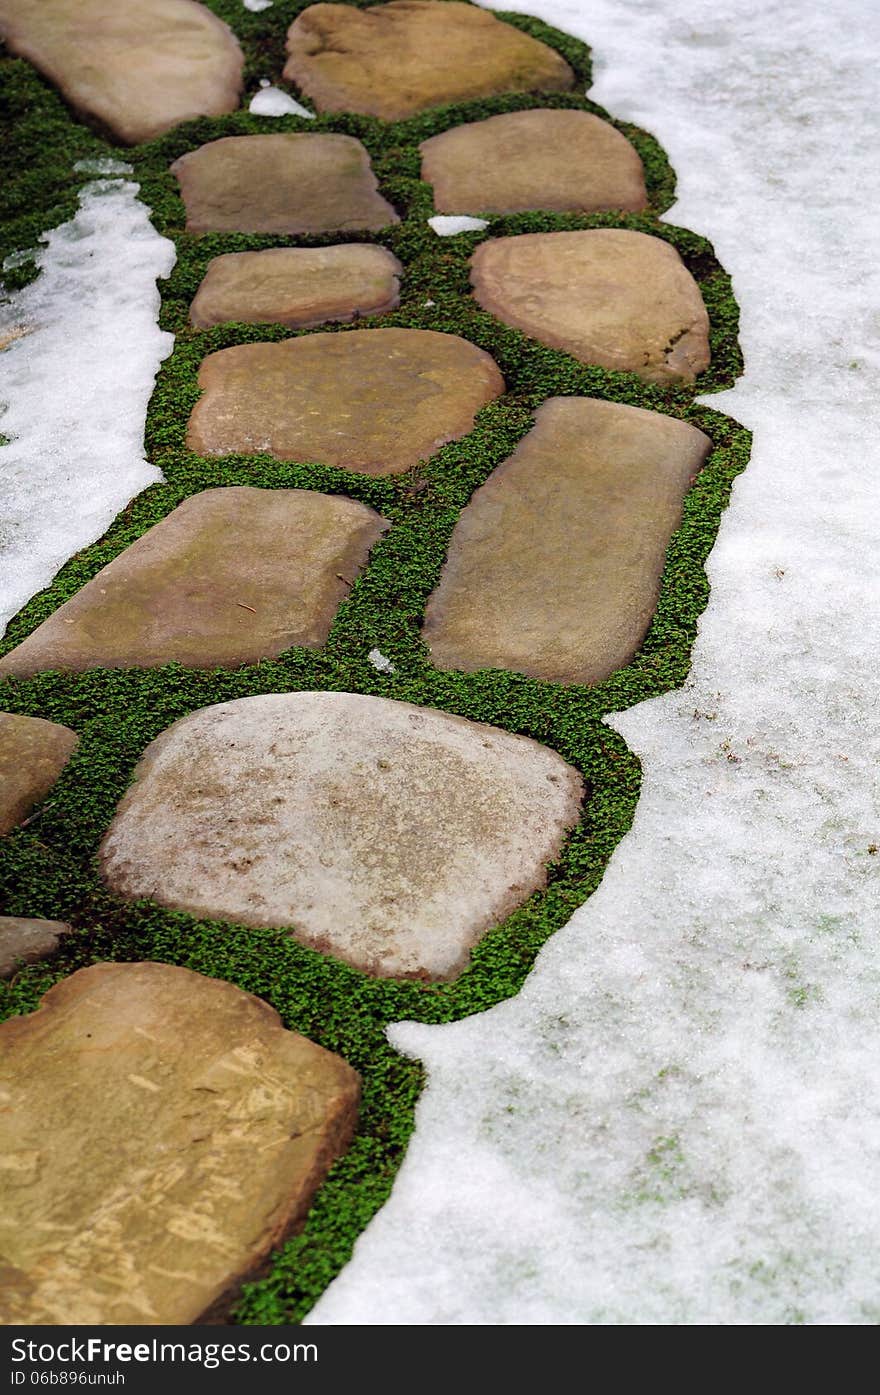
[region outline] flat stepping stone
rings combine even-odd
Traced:
[[[551,347],[566,351],[582,362],[619,372],[634,372],[647,381],[660,384],[689,384],[710,364],[708,316],[698,286],[671,245],[658,238],[628,230],[600,229],[584,231],[531,234],[491,240],[477,248],[471,260],[471,278],[477,303],[499,319]]]
[[[151,667],[175,661],[192,668],[229,667],[274,657],[295,645],[316,648],[324,643],[336,613],[374,544],[389,525],[369,507],[347,498],[306,491],[230,487],[204,491],[187,500],[108,565],[0,663],[0,673],[26,676],[49,669],[79,671],[100,667]]]
[[[227,321],[250,323],[279,323],[298,329],[332,321],[345,321],[389,311],[398,306],[400,281],[403,270],[397,258],[383,247],[353,243],[321,248],[283,248],[223,255],[211,261],[190,309],[190,322],[200,330]]]
[[[203,395],[192,412],[187,433],[187,447],[201,455],[268,452],[280,459],[328,464],[380,477],[403,472],[472,429],[477,411],[506,390],[504,382],[491,356],[458,336],[431,331],[389,328],[315,334],[279,343],[239,345],[206,356],[198,373]]]
[[[171,167],[179,182],[187,213],[186,228],[188,232],[232,231],[294,235],[347,231],[379,230],[400,221],[396,212],[380,194],[366,149],[359,140],[344,134],[277,134],[225,137],[208,143],[178,158]]]
[[[429,107],[510,92],[569,90],[575,82],[573,70],[555,50],[474,6],[442,0],[395,0],[363,10],[340,4],[314,4],[302,12],[287,33],[288,59],[283,73],[321,112],[356,111],[389,120],[401,119]]]
[[[246,698],[206,708],[177,722],[150,745],[101,847],[103,874],[115,893],[131,899],[145,897],[204,918],[287,928],[296,939],[372,974],[440,979],[453,977],[466,966],[470,948],[546,880],[546,867],[577,820],[583,791],[580,777],[557,754],[529,739],[443,713],[385,699],[338,692],[299,692]]]
[[[98,120],[123,142],[134,144],[149,140],[187,120],[200,116],[218,116],[237,109],[242,85],[243,55],[232,30],[206,7],[191,0],[139,0],[135,3],[115,4],[102,0],[0,0],[0,34],[12,52],[31,61],[60,91],[77,112]]]
[[[607,122],[585,111],[536,109],[493,116],[485,120],[452,128],[422,143],[422,179],[433,185],[435,210],[446,214],[505,213],[533,210],[588,212],[610,209],[638,212],[648,205],[641,159],[623,135]]]
[[[4,1267],[0,1298],[0,1319],[5,1324],[183,1324],[222,1315],[236,1290],[304,1216],[320,1180],[349,1142],[357,1111],[360,1080],[346,1062],[283,1027],[273,1008],[230,984],[161,963],[104,963],[81,970],[50,989],[36,1012],[2,1024],[0,1147],[5,1192],[0,1228]]]
[[[0,712],[0,835],[5,835],[22,822],[50,791],[68,762],[79,739],[75,732],[64,726],[36,718]]]
[[[511,456],[489,476],[460,516],[438,586],[428,603],[423,634],[436,667],[472,671],[484,668],[508,668],[536,678],[565,683],[597,683],[630,661],[647,632],[656,604],[668,541],[680,520],[684,495],[712,445],[708,437],[692,426],[661,414],[591,399],[552,397],[535,413],[535,425]]]
[[[63,922],[40,919],[0,916],[0,978],[11,978],[23,963],[28,964],[42,960],[50,956],[58,949],[61,937],[70,932],[70,926]]]

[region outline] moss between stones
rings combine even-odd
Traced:
[[[387,1198],[411,1131],[423,1070],[390,1049],[385,1024],[402,1019],[439,1023],[482,1011],[518,991],[541,945],[597,887],[613,849],[631,824],[640,785],[640,764],[602,717],[682,685],[708,587],[703,568],[734,478],[748,460],[750,434],[730,418],[694,404],[692,391],[649,386],[634,377],[587,367],[494,321],[468,297],[467,257],[484,236],[562,229],[625,226],[663,237],[677,248],[702,288],[711,319],[712,367],[696,382],[696,393],[729,387],[741,369],[737,309],[728,280],[704,238],[656,221],[673,198],[674,177],[654,138],[618,121],[645,161],[651,210],[640,216],[522,214],[493,220],[489,232],[441,239],[425,224],[432,211],[430,188],[419,181],[418,141],[464,121],[544,104],[609,114],[577,95],[513,96],[441,108],[393,125],[363,116],[257,118],[245,112],[188,123],[151,144],[123,151],[72,118],[57,95],[20,60],[0,62],[0,98],[19,120],[17,148],[0,148],[0,256],[33,244],[41,230],[72,216],[84,177],[71,170],[75,160],[111,155],[131,161],[158,230],[176,241],[178,262],[163,290],[161,325],[179,337],[160,373],[147,418],[147,453],[169,481],[146,490],[122,513],[102,540],[78,554],[11,624],[0,653],[14,646],[113,557],[189,495],[216,485],[249,484],[340,492],[373,506],[393,523],[341,609],[323,651],[293,649],[277,660],[230,671],[192,671],[173,665],[150,671],[107,671],[0,681],[0,710],[38,715],[75,728],[81,743],[37,820],[0,844],[0,901],[5,913],[68,920],[75,928],[51,963],[29,967],[0,989],[0,1016],[31,1011],[56,980],[95,960],[160,959],[232,982],[272,1003],[286,1025],[345,1057],[362,1075],[365,1093],[357,1136],[320,1190],[303,1231],[274,1255],[266,1277],[247,1285],[232,1315],[240,1323],[280,1323],[300,1320],[349,1257],[358,1234]],[[549,873],[548,885],[484,938],[458,982],[439,985],[373,980],[276,932],[201,921],[145,903],[126,904],[111,896],[96,874],[95,851],[144,747],[174,720],[208,704],[259,693],[316,689],[372,693],[435,707],[533,737],[557,751],[584,774],[592,793],[582,821]],[[288,131],[343,131],[362,139],[401,224],[363,239],[389,247],[406,267],[401,306],[375,323],[459,333],[493,354],[509,386],[506,395],[480,412],[474,432],[402,477],[377,480],[315,465],[283,464],[266,455],[200,459],[183,446],[203,355],[231,344],[292,337],[284,328],[230,324],[199,333],[187,326],[187,310],[210,258],[223,252],[352,240],[351,235],[302,239],[184,234],[184,210],[168,166],[178,155],[220,135]],[[467,675],[433,670],[418,632],[426,598],[436,583],[452,528],[467,499],[529,429],[532,409],[557,394],[588,395],[661,411],[689,421],[710,435],[715,447],[686,501],[682,525],[670,543],[657,611],[646,640],[631,664],[596,687],[564,687],[493,669]],[[248,92],[281,73],[285,31],[307,0],[282,0],[256,16],[235,0],[208,0],[212,9],[236,28],[246,52]],[[510,15],[505,19],[559,49],[587,84],[590,58],[585,46],[536,20]],[[393,660],[394,675],[377,674],[366,658],[373,646]],[[11,288],[25,283],[35,272],[26,264],[6,277]]]

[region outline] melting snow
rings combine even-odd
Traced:
[[[73,171],[104,177],[118,175],[129,174],[133,172],[133,166],[126,162],[109,157],[100,157],[78,160],[73,166]]]
[[[426,220],[438,236],[452,236],[467,231],[481,230],[487,228],[490,223],[486,220],[465,215],[435,215]]]
[[[35,282],[0,304],[0,342],[10,341],[0,357],[0,430],[10,443],[0,446],[0,629],[33,594],[46,586],[70,555],[97,539],[131,498],[162,475],[143,458],[143,432],[146,410],[158,366],[170,351],[174,338],[156,327],[160,298],[155,279],[168,275],[174,263],[174,246],[155,231],[137,195],[138,185],[116,179],[89,183],[80,193],[80,208],[73,219],[43,236],[34,256],[41,270]]]
[[[880,131],[875,79],[880,53],[873,0],[842,0],[838,7],[709,0],[493,0],[492,7],[526,9],[594,44],[596,101],[657,135],[677,170],[679,200],[668,219],[709,236],[735,281],[747,371],[734,390],[704,399],[755,429],[752,463],[737,484],[708,568],[712,587],[687,688],[613,718],[645,769],[635,826],[616,851],[599,891],[546,946],[522,994],[487,1013],[443,1028],[401,1023],[390,1032],[395,1045],[427,1062],[430,1083],[418,1109],[418,1126],[392,1196],[310,1318],[313,1323],[876,1323],[880,1318],[880,955],[878,940],[880,715],[880,473],[877,468],[878,262],[873,251]]]
[[[257,115],[277,117],[288,115],[296,115],[315,120],[315,114],[295,100],[291,95],[263,80],[260,85],[260,89],[252,98],[249,105],[249,111]]]
[[[390,660],[385,656],[381,652],[378,648],[372,648],[368,654],[368,659],[371,664],[377,671],[389,674],[393,674],[395,670],[394,666]]]

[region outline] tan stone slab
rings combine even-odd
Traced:
[[[583,231],[531,234],[491,240],[478,247],[471,260],[471,278],[477,302],[494,316],[545,344],[569,353],[582,362],[621,372],[634,372],[647,381],[662,384],[691,383],[709,364],[709,321],[700,291],[675,249],[659,238],[618,228]]]
[[[0,1211],[0,1320],[5,1324],[187,1324],[222,1311],[236,1290],[304,1216],[319,1182],[350,1139],[359,1100],[359,1077],[343,1060],[284,1028],[269,1005],[232,985],[163,963],[105,963],[81,970],[52,988],[32,1015],[10,1019],[0,1029],[0,1082],[4,1101],[0,1129],[3,1205]]]
[[[223,255],[212,260],[192,304],[189,319],[200,330],[227,321],[250,323],[280,323],[298,329],[332,321],[345,321],[392,310],[398,305],[400,279],[403,269],[396,257],[384,248],[367,244],[346,244],[322,248],[281,248]]]
[[[314,134],[280,133],[263,135],[225,137],[206,144],[180,157],[170,168],[178,179],[187,214],[186,228],[188,232],[232,231],[294,235],[310,235],[330,232],[379,230],[400,221],[396,212],[380,194],[365,146],[353,137],[334,133]]]
[[[37,804],[44,800],[65,767],[79,739],[76,733],[64,726],[36,718],[0,712],[0,835],[5,835],[23,821]]]
[[[321,647],[338,609],[374,544],[389,525],[369,507],[350,499],[307,491],[229,487],[205,491],[187,500],[109,564],[24,641],[0,661],[0,674],[28,675],[51,669],[81,671],[98,667],[151,667],[174,661],[192,667],[228,667],[274,657],[293,646]]]
[[[532,210],[590,212],[608,209],[639,211],[648,205],[641,158],[623,135],[610,124],[589,113],[575,110],[536,109],[509,113],[452,128],[422,143],[422,179],[433,185],[435,210],[448,214],[509,213]]]
[[[574,73],[556,51],[475,6],[434,0],[393,0],[363,10],[339,4],[315,4],[304,10],[288,31],[287,45],[289,56],[283,76],[297,85],[319,111],[358,111],[393,121],[430,107],[508,92],[568,90],[574,85]]]
[[[391,328],[315,334],[279,343],[238,345],[206,356],[198,373],[203,395],[191,413],[186,444],[200,455],[268,452],[282,459],[322,463],[379,476],[400,473],[472,429],[476,412],[506,389],[492,357],[458,336],[429,331]]]
[[[40,919],[0,916],[0,978],[9,978],[24,964],[33,963],[48,957],[57,950],[60,938],[71,930],[67,923]]]
[[[711,447],[709,438],[692,426],[661,414],[592,399],[552,398],[535,413],[535,425],[510,458],[494,471],[459,517],[438,586],[428,603],[423,634],[436,667],[472,671],[483,668],[508,668],[536,678],[565,683],[597,683],[630,661],[647,632],[656,604],[668,541],[680,521],[683,497]]]
[[[30,60],[61,92],[77,111],[102,123],[122,141],[133,144],[149,140],[187,120],[204,115],[220,115],[237,109],[242,85],[243,55],[232,30],[206,7],[191,0],[144,0],[120,4],[118,0],[0,0],[0,35],[14,53]]]
[[[150,745],[101,847],[103,874],[114,891],[127,898],[146,897],[201,917],[290,928],[295,938],[373,974],[450,979],[466,966],[470,947],[545,881],[545,867],[579,816],[581,777],[557,755],[532,740],[446,714],[381,698],[342,693],[297,693],[247,698],[206,708],[177,723]]]

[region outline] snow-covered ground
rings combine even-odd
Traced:
[[[13,336],[0,355],[0,431],[10,442],[0,447],[0,634],[16,611],[36,592],[45,587],[70,555],[99,538],[130,499],[162,475],[143,456],[143,431],[148,401],[160,362],[171,350],[173,338],[156,327],[160,300],[155,278],[169,275],[175,256],[174,247],[151,226],[146,208],[136,198],[138,186],[121,177],[104,177],[85,185],[75,218],[46,234],[34,255],[42,274],[24,290],[0,303],[0,343]],[[121,176],[130,168],[119,161],[82,164],[82,173]]]
[[[879,195],[878,14],[873,0],[807,5],[798,0],[525,0],[497,0],[496,8],[523,8],[594,45],[597,101],[656,134],[678,173],[679,202],[667,217],[710,237],[736,284],[747,370],[735,390],[706,400],[755,429],[752,464],[738,483],[709,566],[712,589],[687,688],[613,719],[645,767],[635,826],[617,850],[600,889],[547,946],[520,996],[454,1027],[396,1026],[393,1041],[428,1064],[430,1083],[418,1109],[418,1128],[391,1198],[309,1320],[315,1323],[874,1323],[880,1320],[880,852],[878,679],[880,675],[880,492],[877,391],[880,279],[873,239]]]

